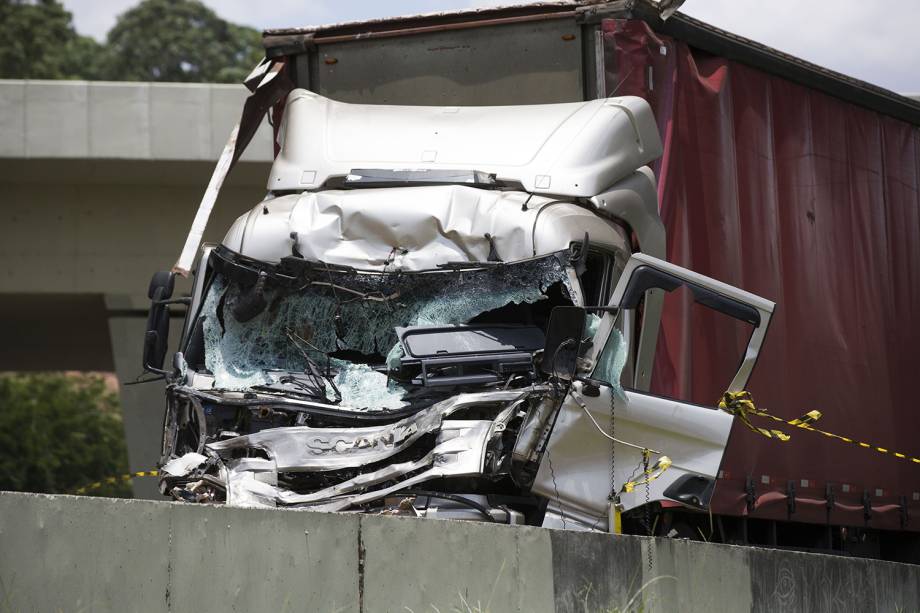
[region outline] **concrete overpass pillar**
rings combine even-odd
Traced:
[[[131,472],[154,470],[159,457],[165,402],[165,383],[160,381],[131,385],[142,373],[142,341],[146,326],[146,313],[135,303],[133,308],[111,308],[138,302],[123,297],[107,296],[106,301],[109,308],[108,324],[114,367],[119,383],[119,392],[128,454],[129,468]],[[157,478],[145,477],[132,480],[135,498],[154,499],[163,499],[157,488]],[[173,318],[171,322],[171,347],[175,347],[181,328],[181,319]]]
[[[152,470],[158,460],[165,398],[162,382],[125,386],[141,373],[141,348],[148,307],[146,292],[151,274],[175,262],[218,157],[234,124],[238,121],[248,91],[241,85],[120,83],[0,80],[0,340],[0,371],[116,371],[119,382],[131,471]],[[272,129],[264,122],[222,189],[204,240],[218,242],[236,217],[252,208],[263,196],[273,154]],[[137,497],[159,497],[154,478],[139,478],[132,483]],[[176,296],[188,290],[188,281],[177,282]],[[174,318],[172,334],[177,338],[182,324]]]

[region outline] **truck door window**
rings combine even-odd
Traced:
[[[607,304],[615,283],[614,266],[614,258],[612,253],[591,247],[588,252],[585,271],[580,278],[584,295],[585,304],[595,306]]]
[[[705,295],[696,295],[685,285],[664,293],[663,317],[655,355],[655,364],[651,382],[651,394],[709,407],[714,406],[731,382],[740,365],[754,328],[753,324],[728,314]],[[631,389],[631,382],[620,381],[620,375],[629,353],[620,330],[613,329],[600,355],[591,376],[595,380]],[[637,306],[641,312],[642,303],[641,298]]]
[[[661,333],[659,337],[650,391],[655,394],[707,406],[714,406],[726,390],[737,372],[754,329],[752,324],[713,309],[695,300],[688,288],[683,287],[665,294],[664,299]]]

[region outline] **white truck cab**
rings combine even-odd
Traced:
[[[345,104],[297,88],[288,95],[266,198],[234,223],[221,244],[201,248],[180,346],[170,371],[163,370],[172,276],[154,275],[144,366],[168,379],[160,481],[162,493],[187,501],[456,518],[614,531],[614,517],[652,501],[668,500],[700,509],[707,506],[733,419],[725,412],[648,394],[664,291],[686,286],[697,302],[752,326],[751,342],[730,389],[742,389],[753,367],[774,306],[769,301],[664,262],[664,229],[659,217],[654,176],[647,165],[661,155],[661,142],[648,104],[639,98],[623,97],[562,104],[486,107],[436,107]]]

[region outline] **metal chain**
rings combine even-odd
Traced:
[[[556,500],[560,515],[562,525],[562,529],[566,529],[566,521],[563,507],[558,489],[554,470],[549,450],[546,448],[545,455],[547,459]]]
[[[649,454],[647,450],[643,452],[643,469],[646,475],[645,484],[645,517],[648,537],[652,537],[652,525],[650,503],[650,480],[648,476],[649,468]],[[653,566],[653,544],[650,538],[647,549],[648,555],[648,569],[652,572]]]
[[[613,439],[615,438],[615,395],[612,388],[610,390],[610,435],[611,439],[610,443],[611,447],[610,458],[610,494],[608,499],[611,505],[619,505],[619,498],[616,486],[615,457],[615,443]],[[612,532],[612,526],[607,528]],[[614,508],[614,516],[616,511]]]
[[[610,469],[611,471],[610,492],[609,501],[613,504],[619,504],[619,496],[616,487],[615,456],[615,408],[615,395],[612,388],[610,391],[610,425],[611,447]],[[650,502],[650,479],[648,479],[650,454],[648,450],[644,450],[642,454],[642,466],[646,477],[645,482],[645,521],[648,536],[652,537],[652,524]],[[647,546],[648,570],[652,571],[654,564],[652,546],[651,540]],[[552,475],[552,468],[550,464],[551,470]]]

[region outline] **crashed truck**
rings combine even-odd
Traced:
[[[535,350],[535,386],[575,390],[561,401],[553,425],[532,486],[505,487],[425,481],[424,489],[465,498],[520,491],[526,522],[540,523],[566,504],[565,525],[573,528],[576,501],[590,498],[593,517],[600,517],[612,493],[644,478],[636,468],[646,445],[675,463],[647,485],[650,503],[644,506],[645,483],[619,494],[625,529],[747,545],[776,546],[915,562],[919,559],[920,463],[916,437],[920,413],[911,409],[920,331],[915,315],[920,306],[920,212],[916,196],[920,187],[920,103],[703,23],[654,0],[549,0],[539,3],[265,31],[262,41],[269,64],[253,74],[232,155],[218,164],[176,270],[193,271],[205,220],[224,176],[268,114],[274,134],[276,166],[268,188],[276,198],[330,192],[337,186],[326,178],[359,169],[493,171],[508,187],[466,184],[478,190],[508,195],[517,176],[533,207],[543,196],[564,202],[520,214],[511,227],[525,230],[541,254],[554,248],[542,238],[548,228],[566,228],[576,256],[585,232],[550,220],[565,208],[589,217],[587,260],[570,259],[584,293],[559,306],[619,304],[613,288],[635,253],[666,260],[777,301],[767,344],[751,347],[751,323],[705,306],[699,290],[647,291],[637,307],[612,315],[629,351],[618,382],[625,401],[596,413],[607,391],[588,351],[607,333],[589,328],[573,382],[542,371],[543,354]],[[603,180],[594,188],[560,184],[561,172],[523,152],[537,149],[530,131],[511,131],[516,114],[496,128],[522,145],[509,175],[507,143],[467,121],[460,135],[478,135],[463,152],[444,149],[441,127],[423,133],[393,129],[382,144],[374,114],[316,154],[335,159],[334,169],[305,166],[298,180],[280,171],[291,151],[282,152],[287,98],[297,88],[345,103],[442,106],[441,118],[474,105],[534,105],[636,96],[650,103],[664,147],[661,157],[606,176],[586,170],[607,151],[598,149],[574,165]],[[818,409],[821,429],[862,443],[856,444],[755,418],[757,426],[782,428],[792,437],[782,443],[734,420],[707,510],[662,494],[684,471],[705,478],[710,474],[683,445],[721,436],[713,424],[683,431],[686,436],[660,446],[631,436],[625,410],[661,397],[681,399],[659,407],[711,407],[727,389],[740,386],[736,371],[758,349],[757,368],[746,384],[760,407],[787,421]],[[169,274],[153,284],[157,299],[146,343],[151,356],[166,355],[164,310],[169,292]],[[193,327],[210,277],[197,276],[194,308],[180,347],[194,377],[205,374]],[[467,226],[470,236],[489,233],[504,267],[520,257],[509,235]],[[378,219],[380,207],[367,207],[358,215],[333,213],[351,222],[341,245],[356,245],[354,225]],[[522,303],[540,328],[558,296],[549,291],[547,299]],[[570,404],[582,400],[601,428],[625,445],[594,450],[606,437]],[[654,170],[663,234],[651,205],[654,190],[640,187],[643,164]],[[567,422],[592,426],[576,445],[564,445]],[[249,215],[252,226],[278,219],[270,203]],[[226,406],[231,391],[242,401],[256,390],[228,390],[201,407]],[[326,127],[311,125],[303,147],[325,143]],[[339,372],[331,360],[348,358],[312,354],[320,372]],[[367,365],[382,375],[390,338]],[[600,234],[607,226],[621,229],[626,240],[607,244]],[[224,249],[256,249],[247,237],[225,241]],[[139,471],[156,462],[139,451],[131,460]],[[461,259],[489,262],[489,252],[473,249]],[[423,185],[386,182],[390,194]],[[668,417],[658,434],[686,428]],[[608,276],[595,264],[612,254],[614,263]],[[285,220],[277,234],[294,248]],[[420,498],[444,511],[452,501]],[[380,273],[381,263],[348,266]],[[300,236],[296,249],[309,259],[312,255]],[[729,416],[704,410],[707,421]],[[337,484],[350,476],[326,471]],[[367,184],[348,196],[373,193]],[[449,271],[466,281],[473,271]],[[179,385],[168,392],[173,407]],[[217,276],[209,263],[201,274]],[[180,448],[198,448],[194,438]],[[463,244],[456,232],[448,243]]]
[[[160,476],[160,492],[182,501],[460,519],[602,531],[651,532],[651,509],[663,501],[690,509],[707,510],[734,417],[722,410],[652,395],[648,388],[664,293],[683,290],[698,304],[749,329],[748,343],[738,370],[725,373],[729,390],[742,390],[753,370],[774,306],[770,301],[663,261],[665,238],[651,164],[663,151],[651,107],[638,97],[614,97],[571,103],[478,107],[371,105],[338,102],[296,87],[286,97],[267,197],[237,219],[221,243],[200,248],[190,297],[173,298],[173,273],[154,274],[143,366],[168,378]],[[186,322],[170,370],[164,370],[170,303],[187,304]]]

